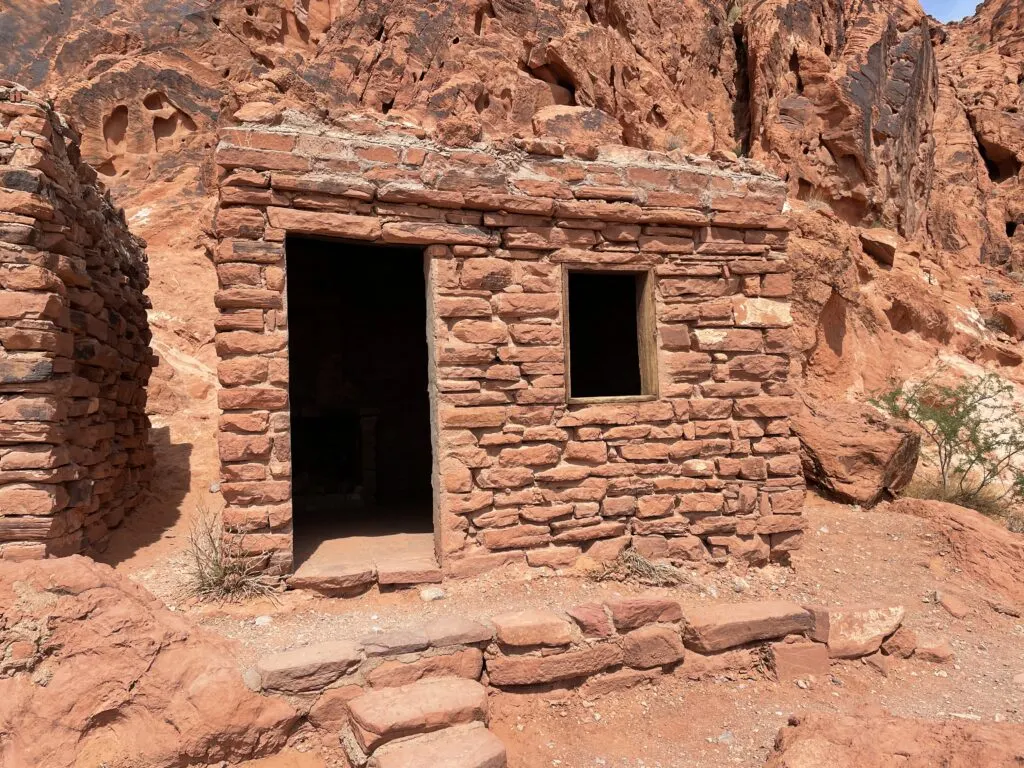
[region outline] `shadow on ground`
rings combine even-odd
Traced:
[[[182,504],[189,490],[191,478],[190,460],[193,448],[192,443],[173,443],[169,426],[150,429],[150,442],[154,451],[154,476],[145,500],[111,535],[107,548],[102,553],[91,553],[97,561],[115,565],[129,559],[139,550],[159,540],[163,534],[180,520],[182,515]]]

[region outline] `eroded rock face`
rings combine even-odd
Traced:
[[[766,159],[788,178],[791,196],[805,201],[826,200],[850,224],[877,219],[905,232],[914,232],[921,218],[931,178],[933,141],[928,131],[936,99],[936,65],[930,42],[930,28],[916,0],[866,5],[856,2],[772,0],[756,4],[738,20],[748,60],[750,104],[748,145],[754,157]]]
[[[1024,232],[1017,225],[1024,222],[1024,195],[1018,181],[1024,158],[1024,117],[1018,112],[1023,105],[1019,86],[1024,42],[1020,4],[1014,0],[990,0],[978,6],[978,13],[958,24],[950,25],[937,38],[936,54],[942,71],[936,120],[937,145],[935,194],[928,228],[935,245],[971,259],[1010,266],[1018,271],[1024,268]]]
[[[246,759],[273,753],[282,747],[298,716],[282,699],[261,697],[245,687],[227,641],[201,632],[165,608],[161,602],[111,569],[79,555],[66,558],[17,563],[0,562],[0,604],[5,608],[0,623],[0,761],[5,765],[63,767],[90,765],[126,768],[142,765],[164,768]]]

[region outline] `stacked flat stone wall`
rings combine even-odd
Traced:
[[[788,299],[792,283],[784,252],[788,225],[783,184],[754,167],[606,146],[583,159],[550,142],[454,150],[434,145],[411,127],[352,122],[346,127],[250,124],[223,130],[215,157],[222,177],[217,218],[218,330],[224,517],[228,540],[244,552],[268,554],[273,570],[291,569],[291,512],[285,256],[287,235],[322,236],[367,243],[423,246],[428,266],[428,313],[434,440],[435,533],[442,566],[451,574],[468,574],[510,562],[562,566],[585,554],[603,560],[631,544],[653,559],[724,562],[734,558],[757,564],[783,559],[801,541],[804,488],[796,441],[789,431],[795,396],[788,380],[793,349]],[[566,269],[646,271],[652,284],[656,319],[656,394],[631,400],[571,403],[567,395],[563,283]]]
[[[153,363],[146,313],[148,270],[143,242],[129,233],[123,214],[100,188],[95,171],[79,159],[77,134],[43,100],[9,83],[0,82],[0,417],[0,558],[33,558],[102,548],[112,529],[139,503],[151,470],[145,388]]]

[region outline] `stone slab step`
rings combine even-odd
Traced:
[[[291,693],[296,693],[321,689],[338,679],[362,661],[362,648],[354,643],[343,641],[331,641],[271,654],[260,659],[256,666],[263,689]]]
[[[397,587],[431,583],[440,583],[443,579],[442,570],[434,558],[416,558],[412,559],[400,559],[376,562],[378,584],[382,586],[393,586]]]
[[[408,685],[367,692],[349,702],[350,719],[354,735],[365,753],[369,754],[382,744],[403,737],[431,732],[461,724],[486,721],[487,707],[487,690],[477,681],[458,678],[439,678],[422,680]]]
[[[481,723],[472,723],[453,727],[385,745],[375,753],[369,764],[370,768],[503,768],[507,765],[505,745]]]
[[[327,596],[336,596],[340,597],[356,595],[370,588],[376,581],[376,568],[373,563],[327,562],[309,560],[298,568],[287,580],[289,586],[296,589],[308,589]]]

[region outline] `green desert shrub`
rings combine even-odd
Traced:
[[[917,425],[936,451],[937,465],[934,475],[916,479],[904,492],[908,496],[944,501],[975,509],[987,515],[1004,519],[1011,528],[1022,527],[1020,512],[1016,508],[1024,499],[1024,414],[1021,403],[1015,401],[1013,386],[994,374],[964,378],[955,385],[939,383],[939,378],[948,372],[943,370],[917,383],[898,383],[871,400],[874,405],[894,417],[910,421]]]

